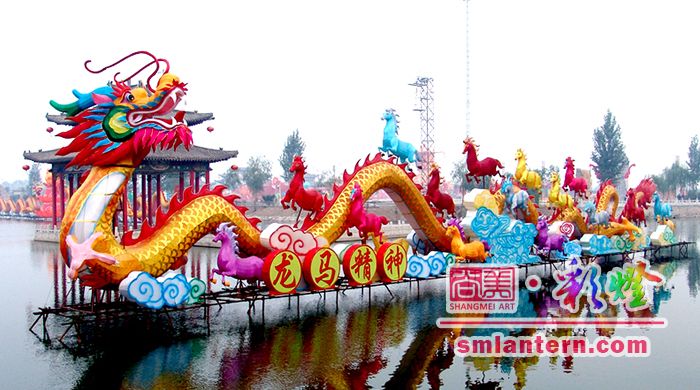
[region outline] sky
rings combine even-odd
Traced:
[[[8,3],[0,17],[2,92],[0,98],[5,138],[0,144],[1,180],[25,179],[23,151],[61,147],[66,141],[48,133],[45,113],[55,113],[47,101],[70,102],[72,88],[85,92],[105,84],[113,74],[90,75],[83,67],[84,60],[106,65],[131,52],[144,49],[169,60],[172,72],[189,84],[184,109],[215,113],[215,120],[192,128],[196,145],[240,151],[234,163],[244,167],[251,156],[263,156],[271,161],[276,175],[282,173],[278,161],[287,136],[296,128],[307,145],[305,157],[310,172],[351,169],[356,161],[376,152],[382,141],[382,112],[391,106],[401,115],[400,138],[419,146],[420,126],[415,88],[408,85],[420,76],[434,78],[436,158],[446,176],[456,161],[464,161],[462,140],[466,137],[467,22],[466,3],[462,0],[269,1],[210,2],[157,1]],[[499,158],[512,173],[516,148],[524,148],[531,168],[554,164],[562,167],[567,156],[575,158],[577,167],[586,168],[590,162],[593,129],[602,125],[607,109],[614,114],[620,127],[630,162],[636,164],[629,181],[633,184],[671,164],[677,156],[686,159],[690,138],[700,131],[700,1],[574,1],[470,0],[469,9],[470,134],[480,146],[480,157]],[[215,177],[232,163],[215,164]]]

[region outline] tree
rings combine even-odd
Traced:
[[[686,162],[689,168],[689,173],[690,185],[694,190],[697,186],[697,183],[700,179],[700,144],[699,140],[698,135],[694,135],[691,140],[688,153],[688,161]]]
[[[472,182],[467,182],[466,177],[468,170],[463,158],[459,158],[453,165],[453,168],[451,172],[451,177],[452,181],[455,185],[460,190],[461,198],[463,199],[466,192],[471,189],[475,188],[476,184]]]
[[[271,162],[262,157],[258,156],[254,157],[250,157],[246,171],[243,179],[253,195],[254,205],[254,209],[256,209],[258,195],[263,189],[265,182],[271,179]]]
[[[223,184],[223,185],[232,190],[235,189],[241,185],[241,176],[238,170],[227,169],[225,173],[219,176],[217,183]]]
[[[684,166],[680,161],[680,158],[676,158],[675,162],[669,167],[664,168],[664,169],[660,175],[653,175],[652,177],[656,185],[659,192],[663,194],[669,194],[674,195],[678,193],[685,193],[685,189],[692,183],[691,177],[692,175],[689,169]]]
[[[288,171],[292,163],[294,156],[302,156],[305,149],[305,144],[301,138],[298,129],[296,129],[288,136],[283,150],[279,160],[280,165],[282,168],[284,181],[289,182],[295,173]]]
[[[31,196],[35,195],[34,190],[35,186],[41,185],[41,175],[38,163],[33,163],[28,173],[28,180],[26,192],[26,196]]]
[[[610,179],[614,183],[618,183],[629,163],[621,137],[621,129],[612,113],[608,110],[604,120],[603,126],[595,129],[593,135],[594,146],[591,158],[593,162],[597,165],[601,181]]]

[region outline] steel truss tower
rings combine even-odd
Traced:
[[[413,110],[420,113],[421,144],[419,153],[421,158],[419,176],[420,183],[425,189],[427,186],[432,163],[433,165],[435,152],[434,147],[434,111],[433,88],[433,79],[429,77],[418,77],[414,83],[408,84],[415,87],[419,106]]]

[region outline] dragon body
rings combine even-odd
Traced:
[[[598,191],[596,195],[596,207],[595,211],[598,213],[605,211],[607,211],[610,205],[610,202],[612,202],[612,209],[610,212],[610,216],[611,220],[615,220],[615,216],[619,203],[619,197],[617,191],[613,185],[611,180],[607,180],[601,184]]]
[[[342,185],[334,185],[333,198],[326,197],[323,211],[317,223],[306,224],[301,228],[315,236],[325,238],[327,242],[333,242],[345,232],[350,224],[348,220],[351,210],[351,196],[354,185],[358,184],[365,200],[379,190],[384,190],[396,204],[407,221],[420,236],[427,239],[436,245],[439,250],[447,251],[450,247],[450,242],[445,233],[445,229],[435,217],[429,205],[421,194],[420,187],[413,182],[414,174],[406,171],[406,164],[395,164],[395,157],[391,157],[387,160],[383,159],[380,153],[371,158],[367,157],[361,166],[359,161],[352,173],[344,172]]]

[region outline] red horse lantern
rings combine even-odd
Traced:
[[[454,216],[455,212],[455,207],[454,202],[451,196],[440,191],[440,174],[439,167],[433,164],[426,192],[425,198],[428,203],[433,205],[434,208],[437,213],[441,213],[446,210],[450,216]]]
[[[587,198],[587,193],[588,185],[587,181],[583,178],[575,178],[574,175],[575,169],[574,165],[574,161],[571,157],[567,157],[564,168],[566,170],[565,177],[562,189],[573,191],[575,195],[578,195]]]
[[[296,212],[298,204],[300,209],[294,227],[296,228],[298,224],[300,215],[302,210],[311,211],[306,218],[316,221],[323,208],[323,196],[317,191],[313,189],[304,189],[304,183],[305,167],[301,156],[295,156],[289,171],[296,173],[289,184],[289,188],[281,202],[283,208],[286,209],[290,207]]]
[[[477,156],[478,145],[476,145],[471,137],[469,137],[463,141],[465,145],[463,152],[463,154],[467,154],[466,162],[469,173],[466,174],[466,179],[469,183],[473,177],[475,182],[479,183],[479,177],[498,175],[502,177],[504,176],[498,170],[504,167],[499,160],[489,157],[479,160]]]

